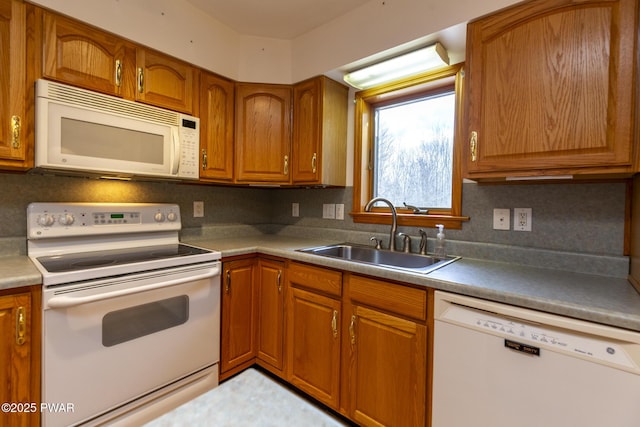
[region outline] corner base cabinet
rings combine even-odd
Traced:
[[[41,292],[40,285],[8,291],[0,291],[0,385],[0,401],[3,405],[3,411],[0,416],[2,426],[21,427],[39,426],[40,420],[40,305]]]

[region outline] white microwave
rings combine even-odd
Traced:
[[[45,80],[37,80],[36,85],[35,126],[35,170],[74,175],[120,178],[150,178],[198,180],[199,143],[200,125],[198,118],[151,106]]]

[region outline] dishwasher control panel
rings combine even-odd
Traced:
[[[633,371],[640,372],[640,368],[628,354],[624,346],[614,340],[609,340],[583,333],[571,331],[549,325],[545,325],[470,307],[451,303],[435,320],[442,321],[477,330],[504,338],[506,347],[536,356],[541,356],[543,349],[563,352],[585,359]]]

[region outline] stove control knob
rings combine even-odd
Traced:
[[[37,221],[39,225],[43,226],[48,227],[54,224],[55,220],[53,216],[48,214],[43,214],[45,215],[39,216]]]
[[[58,222],[62,225],[68,226],[73,224],[75,220],[75,219],[72,214],[66,213],[64,214],[62,214],[59,219]]]
[[[159,212],[155,214],[154,218],[156,222],[163,222],[165,219],[165,215],[161,212]]]
[[[176,213],[175,212],[171,212],[167,215],[167,219],[171,222],[172,222],[176,221],[178,217]]]

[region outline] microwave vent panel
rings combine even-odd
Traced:
[[[179,113],[115,97],[44,80],[38,80],[37,85],[37,96],[49,98],[49,99],[108,113],[130,117],[134,117],[142,120],[174,126],[180,125],[180,117]]]

